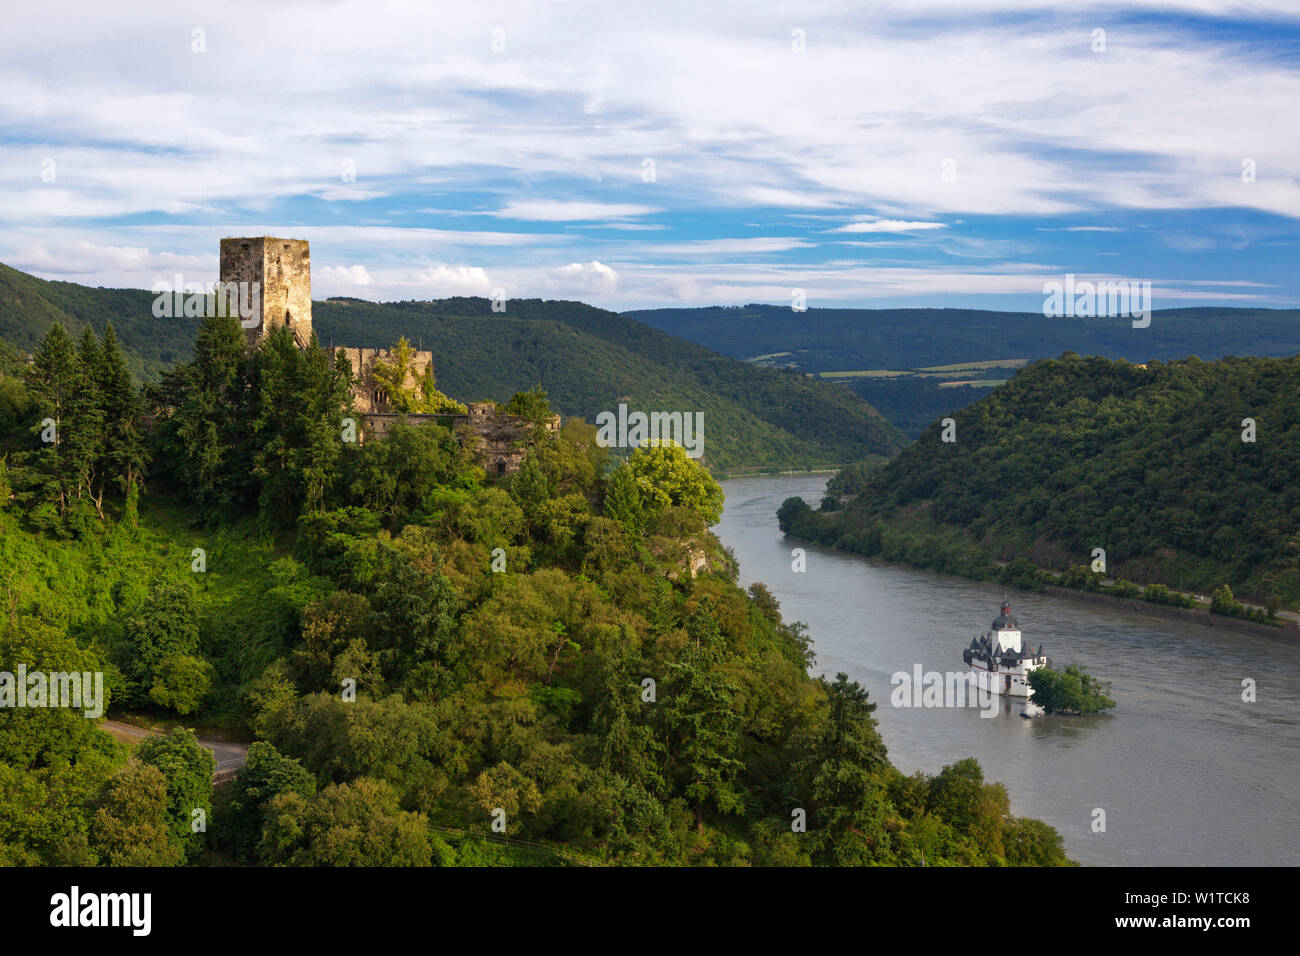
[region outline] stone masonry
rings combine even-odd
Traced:
[[[440,423],[456,432],[463,447],[468,441],[478,462],[491,475],[504,476],[518,470],[532,440],[533,425],[520,416],[506,414],[493,402],[469,403],[465,415],[398,415],[373,375],[375,361],[393,362],[392,349],[341,347],[333,349],[348,357],[355,379],[352,391],[354,409],[361,414],[369,433],[380,438],[402,417],[410,424]],[[311,334],[310,259],[308,241],[269,237],[223,238],[220,245],[220,278],[223,286],[238,282],[258,283],[261,291],[260,308],[256,312],[257,324],[245,330],[250,350],[259,346],[269,332],[282,325],[291,327],[300,348],[309,345]],[[405,385],[413,388],[425,371],[434,365],[430,351],[413,351]],[[559,431],[560,417],[556,415],[544,425],[549,432]]]
[[[220,281],[225,289],[236,283],[257,283],[261,299],[254,298],[256,325],[244,328],[250,348],[256,348],[271,330],[283,325],[289,326],[301,348],[310,342],[312,330],[309,245],[307,241],[265,237],[223,238],[220,244]]]

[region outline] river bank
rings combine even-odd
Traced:
[[[813,673],[845,672],[868,689],[891,761],[905,772],[934,772],[969,755],[978,758],[988,779],[1006,784],[1014,813],[1043,819],[1062,832],[1070,856],[1088,865],[1300,865],[1300,803],[1293,795],[1300,755],[1300,648],[1214,623],[1214,629],[1185,616],[1063,593],[1021,592],[794,540],[779,531],[773,513],[787,497],[821,500],[826,476],[800,475],[727,480],[725,513],[715,531],[739,562],[742,585],[761,580],[780,603],[784,619],[807,623],[816,658]],[[972,635],[987,630],[1005,594],[1028,640],[1062,664],[1077,663],[1111,685],[1117,709],[1101,716],[1018,718],[1022,705],[1004,702],[991,720],[966,707],[897,707],[891,699],[894,675],[915,670],[956,671]],[[1256,688],[1252,700],[1242,699],[1245,678]],[[1105,830],[1095,830],[1098,809],[1104,812]]]
[[[1286,622],[1277,626],[1215,614],[1204,608],[1190,609],[1158,604],[1140,599],[1123,597],[1118,595],[1072,589],[1054,585],[1046,585],[1045,593],[1060,598],[1124,608],[1131,612],[1178,618],[1201,625],[1251,634],[1294,645],[1300,645],[1300,626],[1293,622]]]

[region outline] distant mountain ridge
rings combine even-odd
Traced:
[[[870,404],[915,440],[930,423],[987,395],[988,387],[1010,376],[1012,370],[983,368],[964,376],[926,371],[938,366],[976,366],[1056,357],[1066,351],[1143,363],[1153,360],[1168,361],[1194,356],[1208,360],[1230,356],[1286,357],[1300,352],[1300,310],[1197,308],[1152,311],[1149,328],[1133,328],[1131,319],[1055,317],[1034,313],[955,309],[811,309],[796,314],[788,306],[754,305],[736,307],[642,310],[625,314],[667,333],[756,364],[787,367],[831,378]],[[969,385],[955,378],[974,379]]]
[[[1067,351],[1141,363],[1154,359],[1163,361],[1195,356],[1207,360],[1229,355],[1288,356],[1300,351],[1300,309],[1204,308],[1153,310],[1149,328],[1133,328],[1129,318],[1046,317],[1039,313],[944,308],[896,309],[811,309],[796,313],[787,306],[752,304],[743,306],[629,311],[626,316],[665,332],[731,356],[748,360],[785,352],[769,361],[775,364],[792,363],[807,373],[851,369],[909,369],[970,361],[1050,358]]]
[[[313,302],[313,324],[321,343],[384,348],[402,336],[433,353],[439,389],[462,400],[503,400],[540,382],[559,412],[589,420],[625,401],[632,409],[704,412],[706,461],[714,469],[822,467],[898,453],[907,438],[868,404],[844,390],[791,371],[755,367],[663,333],[621,315],[576,302],[510,299],[506,313],[494,313],[487,298],[455,298],[428,302],[375,303],[356,298]],[[200,319],[183,317],[159,319],[152,316],[153,293],[142,290],[91,288],[73,283],[45,281],[0,264],[0,338],[30,351],[53,322],[60,321],[75,335],[88,324],[100,332],[111,319],[133,372],[143,381],[154,381],[164,369],[189,358]]]

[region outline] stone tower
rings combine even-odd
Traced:
[[[220,281],[232,300],[237,296],[253,306],[253,315],[243,321],[250,349],[257,347],[269,332],[282,325],[288,325],[301,348],[309,344],[312,332],[309,245],[307,241],[270,237],[222,238],[220,245]],[[242,289],[238,283],[247,283]]]

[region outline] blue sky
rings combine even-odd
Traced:
[[[883,0],[871,3],[605,3],[403,4],[372,2],[133,4],[105,19],[103,4],[43,3],[9,11],[0,47],[0,261],[41,276],[115,287],[215,280],[221,236],[272,234],[311,240],[314,294],[396,299],[492,294],[579,299],[614,309],[788,301],[798,287],[813,306],[961,306],[1038,311],[1044,283],[1065,276],[1151,281],[1155,308],[1201,305],[1300,307],[1300,0],[1173,0],[1157,3],[1030,3],[995,0]]]

